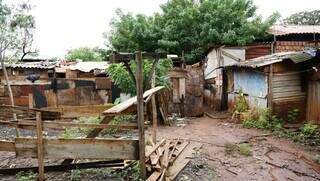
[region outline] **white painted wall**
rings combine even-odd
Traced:
[[[208,53],[207,58],[208,58],[207,65],[204,70],[205,80],[213,78],[216,78],[218,75],[219,70],[215,70],[218,66],[217,53],[217,49],[213,49]],[[243,48],[223,48],[223,51],[225,51],[230,54],[242,60],[245,60],[245,49]],[[224,65],[231,65],[237,63],[236,61],[224,55],[223,55]]]

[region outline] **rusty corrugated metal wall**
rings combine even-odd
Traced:
[[[290,111],[294,109],[299,109],[300,114],[298,118],[298,121],[303,121],[305,120],[306,106],[306,92],[303,91],[301,81],[301,75],[297,72],[289,72],[287,73],[282,73],[274,74],[272,82],[272,88],[273,100],[272,98],[273,106],[273,112],[277,115],[285,120],[287,120],[288,111]]]
[[[307,120],[310,121],[314,122],[319,124],[320,122],[320,86],[320,82],[315,80],[316,81],[309,81],[308,88],[308,96],[307,103],[308,101],[307,108]]]

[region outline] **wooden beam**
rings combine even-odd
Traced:
[[[103,112],[103,114],[108,115],[117,114],[121,113],[132,106],[137,102],[137,96],[135,96],[115,106],[114,106],[107,110]],[[153,88],[144,92],[143,97],[143,99],[158,92],[163,89],[164,89],[164,86],[159,86],[154,88]]]
[[[109,139],[89,139],[85,138],[77,139],[57,139],[47,138],[43,140],[44,142],[44,157],[52,159],[115,159],[134,160],[138,160],[138,140],[131,140]],[[37,138],[15,138],[16,157],[20,158],[37,157]]]
[[[152,109],[152,115],[153,127],[152,138],[154,145],[157,141],[157,123],[158,125],[157,120],[157,111],[156,104],[155,95],[156,94],[152,95],[151,99]],[[153,72],[152,79],[151,88],[154,88],[155,86],[155,72]]]
[[[164,139],[163,139],[155,145],[152,149],[145,153],[147,154],[145,155],[146,157],[147,158],[161,146],[167,141]]]
[[[41,181],[45,180],[44,169],[44,154],[43,141],[43,137],[42,133],[43,129],[42,125],[41,112],[36,112],[36,123],[37,127],[36,131],[37,135],[37,149],[38,167],[38,180]]]
[[[15,143],[12,141],[0,140],[0,151],[2,151],[15,152]]]
[[[144,102],[143,97],[144,99],[143,92],[143,67],[142,54],[139,50],[137,53],[136,51],[136,60],[137,64],[136,69],[136,82],[137,102],[137,119],[139,130],[139,150],[140,170],[140,175],[142,179],[142,180],[146,180],[146,174],[145,155],[145,141],[144,122]]]
[[[52,107],[42,108],[41,110],[58,112],[61,113],[62,118],[74,118],[79,117],[80,114],[82,117],[97,116],[101,116],[104,111],[114,106],[113,104],[107,104],[105,105],[98,105],[80,106],[68,106]]]
[[[55,165],[45,166],[44,168],[45,172],[57,172],[61,171],[64,172],[68,170],[80,169],[95,168],[114,167],[123,167],[124,165],[123,160],[113,160],[109,161],[98,161],[94,162],[76,163],[68,165]],[[3,175],[14,175],[22,171],[26,172],[31,171],[36,172],[38,171],[38,167],[22,167],[18,168],[1,168],[0,170],[0,174]]]
[[[138,125],[136,123],[122,124],[117,125],[103,124],[96,124],[80,123],[64,122],[44,121],[43,123],[43,127],[46,129],[55,129],[59,130],[67,128],[71,128],[75,127],[80,128],[97,128],[104,129],[109,128],[121,130],[127,130],[138,129]],[[36,127],[36,122],[32,121],[23,120],[18,122],[0,121],[0,125],[4,125],[12,127],[20,128],[25,129],[35,129]]]

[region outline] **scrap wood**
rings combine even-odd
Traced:
[[[162,172],[156,171],[154,171],[149,177],[147,180],[148,181],[155,181],[160,177],[161,173]]]
[[[181,153],[186,147],[189,143],[190,142],[184,142],[182,143],[181,143],[177,149],[177,153],[173,153],[172,157],[173,155],[173,157],[169,162],[171,165],[179,155],[180,153],[181,155]]]
[[[168,176],[170,180],[174,180],[176,177],[181,171],[189,162],[191,160],[187,157],[191,157],[196,150],[196,149],[200,149],[202,145],[201,143],[190,143],[182,152],[176,159],[168,169]]]
[[[163,139],[158,143],[151,149],[150,150],[146,150],[146,156],[147,158],[150,157],[151,154],[156,151],[159,147],[163,145],[166,141],[167,140]]]
[[[78,169],[96,168],[111,167],[117,168],[125,166],[124,165],[123,160],[114,160],[110,161],[99,161],[93,162],[79,163],[75,163],[67,165],[55,165],[45,166],[44,168],[45,172],[51,172],[71,170]],[[17,172],[26,171],[32,171],[36,172],[38,171],[38,167],[24,167],[20,168],[1,168],[0,171],[0,175],[13,175],[19,173]]]
[[[229,116],[224,116],[218,117],[211,114],[207,112],[204,112],[205,115],[213,119],[227,119],[231,117]]]

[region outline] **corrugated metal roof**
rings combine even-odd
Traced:
[[[320,34],[320,26],[318,25],[274,25],[267,31],[271,34],[278,36],[284,35],[297,34],[312,34],[317,33],[315,34]]]
[[[9,64],[6,64],[6,67],[11,68],[23,68],[30,69],[28,68],[32,69],[36,68],[37,69],[52,69],[56,66],[57,62],[47,61],[41,61],[37,62],[21,62]]]
[[[295,63],[299,63],[304,61],[309,60],[313,58],[314,57],[309,54],[304,52],[279,52],[281,53],[277,53],[270,55],[268,55],[252,59],[244,61],[238,63],[233,65],[225,66],[226,67],[241,67],[256,68],[272,64],[276,63],[281,62],[286,59],[290,59],[291,60]]]
[[[109,63],[107,62],[93,62],[89,61],[91,62],[79,62],[74,65],[70,65],[69,68],[71,70],[78,70],[84,72],[89,72],[93,70],[104,70],[108,68],[109,67]]]

